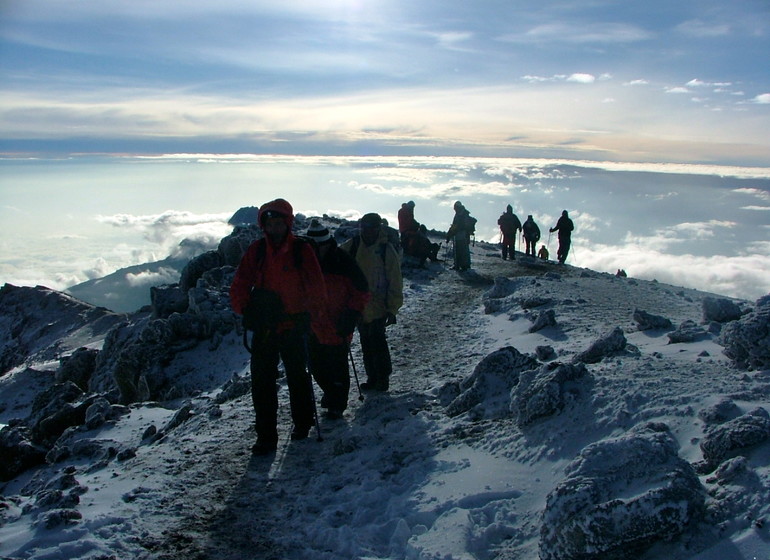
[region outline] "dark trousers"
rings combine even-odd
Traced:
[[[502,244],[502,257],[504,261],[510,256],[511,259],[515,259],[515,252],[514,248],[515,240],[515,236],[509,236],[503,235]]]
[[[389,386],[389,378],[392,371],[392,363],[385,331],[385,318],[380,318],[368,323],[362,324],[358,327],[365,370],[367,375],[367,382],[380,390],[387,390]]]
[[[571,244],[571,237],[559,237],[559,245],[557,253],[557,258],[560,263],[564,263],[565,262],[569,252]]]
[[[526,255],[530,255],[535,256],[536,254],[536,248],[537,240],[531,239],[529,239],[525,237],[526,247]]]
[[[278,388],[277,384],[279,359],[283,362],[289,391],[291,414],[295,426],[301,429],[313,427],[313,409],[311,380],[306,368],[305,328],[297,328],[281,333],[264,336],[255,335],[252,344],[251,368],[252,386],[252,397],[256,420],[256,430],[259,441],[273,442],[277,441]]]
[[[334,346],[320,344],[314,336],[310,337],[309,353],[310,368],[314,378],[323,392],[321,407],[337,411],[344,411],[347,407],[350,385],[350,377],[348,361],[348,346],[344,344]]]

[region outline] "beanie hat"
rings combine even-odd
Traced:
[[[329,231],[327,227],[323,226],[317,219],[313,219],[307,231],[306,235],[318,244],[323,243],[330,240],[331,236]]]
[[[380,227],[382,223],[382,220],[379,214],[375,213],[368,213],[363,216],[360,220],[360,226],[363,228],[367,228]]]

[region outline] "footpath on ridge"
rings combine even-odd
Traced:
[[[398,317],[398,324],[388,329],[394,368],[388,395],[366,394],[361,402],[355,380],[351,379],[350,403],[344,421],[321,421],[323,441],[317,443],[315,428],[306,442],[288,441],[291,424],[285,381],[281,380],[279,420],[279,447],[275,457],[252,457],[249,450],[255,438],[250,393],[224,405],[209,439],[194,438],[182,439],[167,461],[172,478],[160,507],[146,517],[176,516],[175,529],[143,537],[143,545],[148,551],[144,559],[186,560],[216,557],[220,559],[296,557],[305,545],[301,536],[310,514],[303,510],[301,497],[318,495],[317,481],[329,476],[329,465],[347,446],[356,448],[355,462],[371,460],[373,477],[399,467],[386,464],[393,458],[376,456],[380,449],[399,445],[392,423],[437,404],[427,393],[447,382],[470,375],[478,362],[493,349],[484,335],[481,294],[490,287],[495,276],[538,273],[521,266],[521,261],[504,262],[477,247],[474,251],[474,269],[460,274],[434,262],[425,270],[404,268],[405,303]],[[366,380],[356,336],[352,349],[360,382]],[[376,526],[382,503],[371,507],[369,523]],[[367,438],[377,438],[371,451],[366,449]],[[316,386],[316,401],[320,400]]]

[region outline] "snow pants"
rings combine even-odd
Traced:
[[[310,338],[309,351],[309,364],[313,377],[323,392],[321,407],[341,412],[347,408],[350,385],[350,377],[348,359],[348,348],[347,344],[335,345],[322,345],[314,336]]]
[[[386,337],[385,317],[358,326],[364,365],[367,376],[367,384],[379,390],[387,390],[389,386],[389,378],[392,372],[392,361]]]
[[[306,369],[306,327],[298,327],[279,333],[271,333],[264,336],[255,335],[252,343],[251,368],[252,386],[252,397],[256,420],[255,424],[258,440],[264,442],[278,442],[277,430],[278,390],[277,384],[279,359],[283,362],[289,391],[291,414],[294,426],[299,429],[310,429],[314,422],[311,379]]]

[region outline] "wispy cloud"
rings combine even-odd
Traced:
[[[521,43],[561,43],[584,44],[606,44],[625,43],[649,40],[653,37],[652,33],[640,27],[631,24],[608,22],[590,22],[583,24],[556,22],[536,26],[520,34],[507,34],[500,37],[502,41]]]

